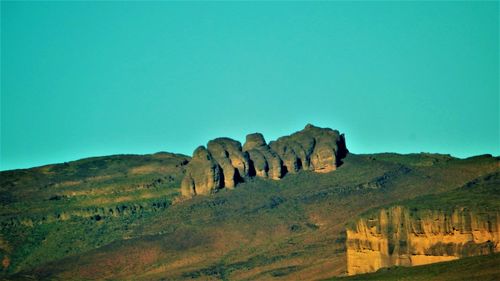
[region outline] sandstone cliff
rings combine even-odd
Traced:
[[[347,155],[348,151],[345,144],[344,135],[335,130],[327,128],[321,128],[308,124],[303,130],[281,138],[268,144],[260,132],[247,135],[245,143],[242,147],[238,141],[227,138],[219,138],[209,141],[206,148],[202,146],[198,147],[193,154],[192,161],[187,165],[186,174],[181,185],[181,191],[183,195],[188,197],[200,194],[210,194],[222,188],[233,188],[238,182],[242,182],[247,177],[255,176],[277,180],[281,178],[288,173],[295,173],[301,170],[310,170],[316,172],[329,172],[335,170],[341,163],[341,159]]]
[[[500,251],[500,211],[475,211],[463,208],[449,211],[433,210],[413,210],[400,206],[396,206],[388,209],[382,209],[377,213],[367,217],[359,219],[354,227],[347,229],[347,273],[351,275],[375,271],[382,267],[397,266],[413,266],[457,259],[461,257],[487,254]]]

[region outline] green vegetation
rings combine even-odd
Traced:
[[[446,210],[451,210],[459,208],[465,208],[476,211],[496,211],[500,210],[500,174],[498,172],[478,178],[455,190],[438,194],[426,195],[414,199],[401,202],[402,205],[404,205],[413,210],[423,209]]]
[[[440,155],[422,154],[406,155],[388,154],[358,155],[350,154],[339,169],[334,172],[322,174],[304,171],[288,175],[280,181],[266,180],[256,178],[248,179],[233,190],[222,190],[211,196],[198,196],[190,200],[176,202],[180,183],[188,157],[163,153],[154,155],[101,157],[25,170],[2,172],[1,177],[2,204],[0,210],[0,259],[7,260],[3,275],[13,279],[31,276],[36,279],[74,279],[76,275],[83,279],[168,280],[197,279],[201,280],[306,279],[326,278],[345,273],[345,226],[348,221],[371,209],[418,197],[445,194],[481,177],[498,171],[499,159],[486,156],[462,160]]]
[[[363,217],[374,217],[378,216],[379,210],[382,208],[388,209],[396,205],[405,207],[411,211],[411,215],[416,217],[430,211],[441,211],[450,214],[457,210],[470,210],[479,213],[498,212],[500,209],[500,171],[498,171],[482,176],[471,181],[459,188],[437,194],[431,194],[419,196],[415,198],[406,200],[398,201],[369,210],[361,215]]]
[[[8,266],[3,268],[4,273],[15,272],[23,268],[28,268],[66,256],[81,253],[109,243],[115,240],[129,238],[130,229],[144,222],[152,213],[166,209],[178,194],[178,187],[183,174],[183,169],[189,158],[185,156],[166,153],[158,153],[151,155],[123,155],[89,158],[62,164],[50,165],[24,170],[17,170],[1,172],[0,183],[0,227],[0,257]]]
[[[374,273],[364,274],[347,277],[340,277],[328,279],[330,281],[367,281],[371,280],[376,281],[440,281],[468,281],[472,280],[491,281],[500,280],[500,253],[496,254],[464,258],[455,261],[438,263],[427,265],[411,267],[394,267],[381,269]]]

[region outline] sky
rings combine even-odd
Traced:
[[[402,153],[434,152],[463,157],[487,153],[499,156],[499,2],[185,2],[11,2],[1,1],[1,100],[0,170],[16,169],[110,154],[141,154],[167,151],[191,155],[195,148],[213,138],[225,136],[244,142],[246,133],[261,132],[269,140],[300,130],[308,123],[336,129],[345,134],[348,148],[353,153],[395,152]]]

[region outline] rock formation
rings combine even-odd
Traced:
[[[248,153],[251,160],[253,170],[255,175],[260,177],[273,179],[276,180],[280,179],[284,175],[282,167],[283,163],[279,156],[267,145],[265,140],[262,134],[258,133],[255,133],[247,135],[243,150]]]
[[[319,128],[309,124],[304,129],[289,136],[281,137],[277,141],[270,143],[270,147],[278,154],[283,161],[287,172],[294,173],[300,170],[311,170],[317,172],[329,172],[334,170],[341,164],[340,160],[346,156],[347,152],[344,135],[335,130]]]
[[[209,151],[205,147],[201,146],[194,151],[193,156],[187,167],[186,174],[182,181],[181,186],[182,186],[181,191],[184,196],[192,196],[198,194],[209,194],[215,192],[220,187],[224,181],[222,172],[220,166],[213,158]]]
[[[359,219],[354,227],[347,230],[347,270],[349,275],[371,272],[383,267],[396,266],[413,266],[457,259],[461,257],[493,253],[500,251],[500,214],[496,212],[475,212],[465,209],[457,209],[446,212],[438,210],[425,210],[412,212],[408,209],[397,205],[387,210],[383,209],[375,216]]]
[[[281,178],[287,173],[295,173],[301,170],[310,170],[316,172],[329,172],[335,170],[341,163],[341,159],[345,157],[348,152],[345,143],[344,135],[335,130],[327,128],[321,128],[308,124],[303,130],[281,138],[268,144],[260,133],[248,134],[243,148],[238,141],[227,138],[219,138],[209,141],[206,148],[201,146],[196,149],[190,162],[187,167],[186,174],[182,182],[181,189],[183,195],[188,197],[199,194],[210,194],[222,188],[232,188],[247,177],[255,176],[277,180]]]
[[[241,143],[238,142],[229,138],[218,138],[208,142],[208,151],[219,165],[223,172],[223,187],[232,188],[244,177],[248,176],[250,166],[248,156],[248,154],[242,152]]]

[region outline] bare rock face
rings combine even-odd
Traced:
[[[308,124],[304,129],[289,136],[281,137],[277,141],[270,144],[271,148],[277,152],[279,156],[283,159],[287,172],[294,173],[300,170],[311,170],[315,172],[329,172],[334,170],[341,164],[340,160],[346,156],[348,151],[345,145],[344,135],[335,130],[327,128],[321,128]]]
[[[232,188],[246,178],[256,176],[270,179],[279,180],[288,173],[295,173],[301,170],[308,170],[316,172],[329,172],[335,170],[341,163],[341,159],[347,155],[348,151],[345,144],[344,136],[337,131],[327,128],[320,128],[309,124],[304,129],[289,136],[282,137],[268,145],[261,133],[248,134],[243,148],[239,142],[228,138],[218,138],[208,142],[207,149],[200,147],[195,150],[192,160],[188,165],[186,174],[181,187],[183,195],[188,197],[199,194],[210,194],[222,188]]]
[[[306,159],[306,155],[302,148],[299,144],[293,141],[288,141],[278,140],[278,141],[270,143],[270,147],[279,155],[283,162],[283,166],[284,170],[288,173],[295,173],[302,169],[302,159]]]
[[[191,197],[191,196],[199,194],[210,194],[217,191],[222,185],[222,181],[221,180],[223,176],[220,166],[218,164],[213,158],[209,151],[205,147],[201,146],[194,151],[193,156],[187,167],[186,174],[181,184],[181,192],[183,196]]]
[[[389,209],[383,209],[373,217],[359,219],[354,226],[347,230],[347,275],[352,275],[376,271],[382,267],[399,266],[413,266],[453,260],[463,257],[488,254],[500,251],[500,214],[494,211],[488,212],[475,212],[465,209],[457,209],[447,212],[440,210],[424,210],[417,214],[411,212],[406,207],[396,206]]]
[[[309,125],[305,130],[310,135],[314,135],[316,144],[312,153],[310,161],[312,170],[316,172],[328,172],[336,169],[341,164],[340,160],[346,156],[347,152],[344,135],[339,133],[337,130],[326,129],[322,129]]]
[[[227,138],[218,138],[208,142],[207,148],[210,153],[222,169],[224,179],[223,183],[224,183],[223,187],[232,188],[245,177],[249,175],[250,164],[249,163],[248,154],[243,152],[240,142]]]
[[[255,175],[260,177],[274,179],[276,180],[282,178],[283,175],[282,162],[281,158],[267,145],[265,140],[262,134],[257,133],[247,135],[243,150],[248,153]]]
[[[243,147],[243,150],[246,151],[250,150],[250,149],[262,147],[266,146],[267,144],[262,134],[260,133],[251,133],[253,134],[248,134],[246,137],[246,141]]]

